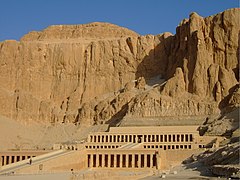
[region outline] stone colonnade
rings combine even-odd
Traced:
[[[192,133],[188,133],[186,134],[140,134],[142,135],[136,134],[90,134],[88,137],[88,142],[95,143],[109,143],[128,142],[134,143],[151,142],[193,142],[193,135]]]
[[[160,159],[157,154],[149,153],[122,153],[119,152],[115,154],[111,153],[88,153],[87,156],[87,167],[90,168],[153,168],[157,168],[158,167],[160,162],[159,161]]]
[[[41,150],[37,151],[10,151],[0,152],[0,166],[3,166],[14,163],[24,160],[32,158],[37,156],[40,155],[47,153],[51,152],[50,151],[44,150]]]
[[[5,156],[1,156],[1,163],[2,161],[1,165],[3,166],[14,163],[27,159],[29,159],[34,157],[36,156],[29,156],[25,155],[21,156],[17,155],[7,155]]]

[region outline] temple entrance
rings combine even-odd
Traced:
[[[141,143],[142,141],[142,137],[143,139],[142,135],[137,135],[137,143]]]

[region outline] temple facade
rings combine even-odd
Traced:
[[[58,172],[70,170],[97,169],[112,169],[139,170],[143,169],[158,170],[168,169],[176,165],[178,165],[185,159],[191,156],[192,154],[203,151],[203,149],[218,145],[218,141],[216,137],[204,136],[200,136],[196,126],[155,126],[153,127],[111,127],[108,132],[98,132],[90,133],[85,141],[70,143],[59,143],[54,145],[52,152],[40,152],[39,156],[31,152],[21,155],[21,151],[8,152],[8,154],[0,152],[1,158],[2,172],[7,171],[7,164],[18,162],[21,166],[19,165],[15,172],[21,173],[32,172],[40,172],[58,171]],[[23,166],[28,162],[27,158],[32,158],[33,162],[32,166]],[[10,168],[14,170],[14,163]]]
[[[166,154],[171,154],[171,152],[175,151],[184,156],[181,157],[185,158],[188,154],[190,155],[194,152],[206,147],[215,138],[204,138],[200,136],[197,130],[198,126],[161,126],[157,127],[111,127],[109,132],[97,132],[89,134],[87,141],[84,145],[84,147],[87,151],[87,167],[90,168],[150,168],[161,169],[166,163],[161,160],[166,159]],[[177,161],[180,158],[176,158]]]

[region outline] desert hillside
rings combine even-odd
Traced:
[[[98,22],[81,25],[53,25],[40,32],[31,32],[22,37],[20,41],[8,40],[0,43],[0,114],[4,122],[19,123],[29,126],[38,124],[42,129],[37,132],[44,134],[44,128],[52,125],[59,126],[63,123],[68,125],[74,129],[73,124],[78,128],[85,127],[89,128],[93,125],[109,124],[113,126],[146,125],[177,125],[216,123],[219,119],[224,120],[224,113],[229,113],[239,107],[240,102],[239,77],[239,46],[240,40],[239,9],[235,8],[209,17],[204,18],[195,13],[190,14],[189,19],[184,19],[176,29],[176,34],[166,33],[155,35],[148,35],[142,36],[128,29],[111,24]],[[204,131],[211,131],[206,127]],[[237,122],[235,117],[233,124]]]

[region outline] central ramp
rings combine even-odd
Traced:
[[[142,143],[129,143],[125,145],[124,145],[117,149],[134,149],[140,146]]]

